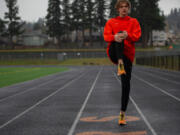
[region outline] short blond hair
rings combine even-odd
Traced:
[[[115,5],[115,9],[118,11],[120,7],[121,3],[127,3],[127,4],[129,8],[130,11],[131,7],[131,4],[129,0],[117,0],[116,4]]]

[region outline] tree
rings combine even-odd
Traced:
[[[149,39],[151,35],[153,29],[154,30],[161,30],[163,29],[165,25],[164,20],[165,19],[163,13],[162,15],[158,6],[158,1],[160,0],[153,0],[143,1],[139,0],[138,2],[137,11],[137,17],[140,22],[142,30],[142,44],[144,48],[146,46]]]
[[[46,33],[45,20],[44,18],[39,18],[38,21],[32,24],[33,26],[32,25],[32,30],[37,31],[40,33],[46,34],[44,33]]]
[[[62,3],[62,9],[63,19],[64,29],[66,36],[66,41],[67,39],[69,34],[71,22],[70,15],[71,11],[70,13],[70,4],[69,0],[63,0]]]
[[[166,18],[167,21],[170,29],[173,30],[174,33],[179,33],[180,29],[180,7],[179,9],[173,8],[175,9],[171,9],[171,12]]]
[[[74,0],[72,4],[73,6],[71,8],[70,16],[71,24],[70,28],[73,32],[74,29],[76,32],[76,42],[78,39],[78,32],[80,25],[78,24],[80,19],[79,14],[80,14],[79,11],[79,0]]]
[[[76,35],[79,36],[77,35],[78,31],[81,31],[82,33],[82,37],[81,44],[79,44],[81,48],[82,45],[84,45],[85,36],[85,32],[84,32],[87,25],[87,21],[86,18],[87,14],[86,9],[86,1],[84,0],[74,0],[72,4],[74,6],[70,7],[72,8],[72,30],[73,28],[76,32]],[[77,38],[76,36],[76,40]]]
[[[84,45],[85,37],[85,31],[87,23],[86,17],[87,13],[85,10],[86,5],[85,7],[86,3],[85,0],[79,0],[79,20],[78,25],[80,25],[80,29],[82,33],[82,43],[80,44]]]
[[[111,0],[110,7],[110,16],[108,17],[112,18],[119,15],[118,14],[118,13],[115,8],[115,3],[116,5],[117,0]]]
[[[137,18],[138,15],[137,14],[138,10],[137,12],[138,8],[137,9],[138,5],[138,0],[130,0],[131,4],[131,7],[130,16],[133,17]]]
[[[42,25],[40,23],[36,22],[35,24],[34,22],[33,30],[37,31],[35,30],[41,30]]]
[[[5,30],[5,21],[0,18],[0,36],[2,36],[4,34]]]
[[[95,2],[94,2],[91,0],[87,0],[86,5],[87,14],[86,18],[87,16],[86,21],[86,26],[89,30],[90,40],[90,45],[92,46],[93,45],[92,42],[92,32],[94,28],[95,24],[95,14],[96,14],[94,10],[95,6]]]
[[[5,12],[5,19],[7,19],[7,26],[8,24],[7,32],[6,34],[8,35],[11,43],[13,43],[13,37],[16,36],[17,36],[23,33],[25,31],[22,28],[25,23],[21,21],[21,19],[18,15],[19,10],[17,4],[17,0],[5,0],[7,8],[8,8],[8,12]],[[13,46],[12,47],[14,48],[14,45],[12,44]]]
[[[106,22],[108,17],[107,14],[107,8],[108,8],[106,3],[105,0],[98,0],[96,4],[97,5],[96,10],[96,16],[95,21],[96,19],[96,25],[100,31],[100,34],[103,35],[103,28]],[[100,40],[101,42],[101,47],[103,44],[103,38],[102,36]]]
[[[56,43],[56,41],[57,39],[59,43],[60,38],[63,34],[64,32],[62,20],[62,11],[60,7],[62,3],[61,2],[60,0],[49,0],[48,2],[48,6],[46,18],[47,33],[49,36],[53,38],[54,43]]]

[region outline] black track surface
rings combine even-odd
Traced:
[[[121,84],[119,79],[116,75],[116,67],[110,66],[82,66],[75,67],[71,66],[69,71],[62,73],[53,74],[45,77],[6,87],[0,89],[0,135],[80,135],[180,135],[180,78],[180,72],[176,72],[151,68],[147,68],[138,66],[134,66],[132,75],[130,99],[126,115],[131,119],[127,121],[127,125],[122,127],[118,125],[118,118],[121,102]],[[133,122],[132,117],[136,118]],[[96,117],[94,119],[88,117]]]

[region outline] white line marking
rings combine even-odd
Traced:
[[[88,94],[80,110],[73,123],[67,135],[73,135],[73,133],[81,116],[83,111],[85,107],[92,92],[98,79],[100,74],[102,70],[102,68],[101,68],[96,77],[95,81],[94,81]]]
[[[144,115],[140,109],[131,96],[130,97],[131,100],[138,112],[141,116],[146,124],[149,128],[153,135],[157,135],[157,134],[153,128]]]
[[[178,101],[180,101],[180,98],[177,97],[173,95],[158,87],[152,84],[147,81],[144,80],[137,76],[133,74],[134,77],[143,82],[156,89],[171,97]]]
[[[33,90],[36,90],[36,88],[40,87],[47,84],[57,80],[63,77],[64,76],[61,76],[53,80],[50,80],[46,82],[36,86],[29,89],[27,89],[24,91],[14,94],[10,96],[8,96],[4,98],[0,99],[0,102],[2,102],[10,98],[20,95]]]
[[[157,135],[157,134],[153,128],[144,115],[140,109],[130,95],[130,99],[134,105],[140,115],[148,127],[152,133],[153,135]],[[115,73],[114,74],[115,78],[116,78],[120,85],[121,85],[121,83],[119,79],[117,77]]]
[[[159,73],[167,76],[178,77],[180,77],[180,75],[176,75],[164,72],[160,71],[152,70],[150,71],[155,72],[159,74]],[[144,70],[145,72],[147,71],[145,70]]]
[[[138,72],[142,72],[150,76],[152,76],[156,78],[158,78],[166,81],[180,85],[180,83],[175,81],[170,80],[165,78],[159,77],[161,76],[153,75],[153,74],[142,71],[138,71]]]
[[[37,106],[45,101],[59,92],[71,84],[75,81],[82,77],[85,73],[83,74],[78,77],[79,78],[73,79],[73,80],[66,84],[65,85],[54,92],[52,93],[48,96],[39,101],[35,104],[21,113],[16,116],[2,125],[1,124],[0,129],[4,128],[5,127],[14,121],[19,118],[33,109]]]
[[[25,90],[25,91],[20,92],[10,96],[8,96],[2,99],[0,99],[0,103],[1,102],[7,99],[14,97],[18,95],[20,95],[25,93],[36,89],[37,88],[52,82],[53,81],[57,80],[58,79],[62,77],[60,77],[58,78],[55,79],[55,80],[51,80],[41,84],[35,87],[30,88]]]
[[[158,73],[163,74],[168,76],[179,77],[180,77],[179,71],[178,73],[178,71],[169,71],[171,70],[164,69],[160,70],[162,69],[153,68],[152,66],[152,68],[146,67],[142,67],[136,66],[135,70],[139,69],[139,68],[144,70],[146,72],[150,71],[154,72],[158,72],[156,73],[160,74]],[[174,73],[178,74],[179,74],[179,75],[171,74],[174,72]],[[169,73],[166,73],[165,71],[166,71],[169,72],[173,72]],[[163,72],[162,70],[164,70]],[[147,69],[148,69],[148,70],[147,71]]]

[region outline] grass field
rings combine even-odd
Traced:
[[[53,59],[47,59],[43,60],[39,59],[14,59],[10,60],[2,60],[0,61],[0,65],[4,65],[2,66],[7,65],[60,65],[61,62],[57,60]]]
[[[0,65],[74,65],[72,66],[79,65],[112,65],[112,64],[108,58],[82,58],[78,59],[68,59],[63,61],[59,61],[54,59],[47,59],[43,60],[37,59],[28,59],[12,60],[0,61]]]
[[[68,70],[68,68],[56,67],[34,67],[30,68],[22,67],[5,67],[7,68],[1,67],[0,70],[0,87],[2,87],[10,85],[17,83],[22,82],[29,80],[33,80],[33,79],[37,78],[51,74],[59,72],[62,72]]]
[[[36,67],[30,68],[24,67],[7,67],[5,68],[1,67],[0,70],[0,87],[2,87],[25,81],[30,80],[51,74],[68,70],[67,68],[63,68],[47,67]],[[85,58],[81,59],[68,59],[64,61],[53,60],[49,59],[43,60],[34,59],[30,59],[22,60],[24,59],[18,60],[12,60],[0,61],[0,65],[4,65],[2,66],[9,65],[32,65],[59,65],[66,66],[71,65],[75,66],[90,65],[112,65],[112,64],[108,58]]]

